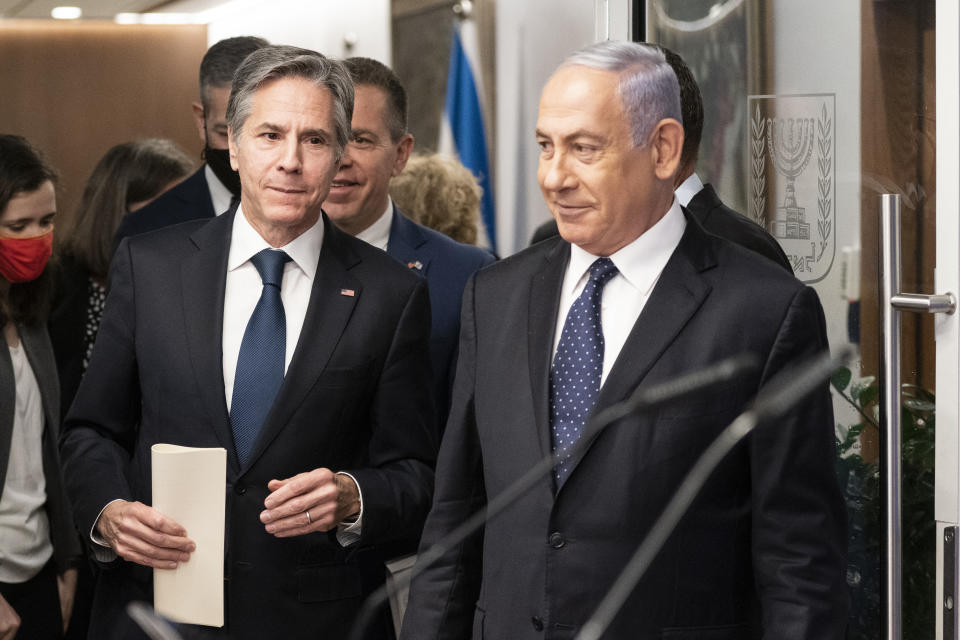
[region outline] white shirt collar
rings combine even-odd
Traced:
[[[227,187],[222,184],[208,164],[204,166],[205,175],[215,215],[220,215],[228,210],[233,196]]]
[[[686,207],[694,196],[702,190],[704,185],[698,176],[694,171],[675,191],[675,195],[681,206]]]
[[[649,294],[670,257],[679,243],[686,226],[686,221],[676,197],[664,216],[652,227],[635,240],[609,256],[625,280],[644,295]],[[576,245],[571,245],[571,254],[568,273],[577,277],[568,279],[564,284],[569,290],[565,293],[572,294],[584,281],[591,265],[599,257],[589,253]]]
[[[386,209],[376,221],[367,228],[357,234],[356,237],[386,252],[391,230],[393,205],[392,201],[388,196]]]
[[[233,225],[227,269],[231,271],[241,266],[263,249],[272,248],[249,223],[243,213],[241,204],[237,210]],[[323,216],[321,216],[314,225],[286,245],[279,248],[285,251],[306,276],[312,280],[316,273],[320,251],[322,247],[324,236]]]

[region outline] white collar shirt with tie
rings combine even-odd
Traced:
[[[686,227],[686,220],[675,197],[672,204],[665,215],[652,227],[635,240],[609,256],[619,271],[603,288],[601,307],[601,321],[604,337],[604,353],[601,386],[606,379],[669,259],[678,245]],[[571,254],[562,285],[553,349],[555,356],[566,317],[572,305],[586,285],[590,266],[598,257],[575,245],[571,245]]]
[[[261,294],[262,282],[258,271],[250,260],[254,255],[270,246],[249,223],[243,214],[241,205],[236,212],[232,232],[227,267],[222,335],[224,392],[229,412],[232,400],[234,379],[241,345],[246,327]],[[323,218],[310,228],[282,248],[292,259],[285,264],[281,293],[286,320],[286,343],[284,371],[288,368],[299,339],[308,306],[324,236]]]

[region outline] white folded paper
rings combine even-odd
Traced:
[[[153,507],[185,528],[189,538],[195,542],[196,548],[188,562],[182,563],[174,570],[154,569],[154,607],[157,612],[176,622],[222,627],[224,623],[223,585],[224,567],[226,452],[224,448],[194,448],[165,444],[154,444],[151,450]]]

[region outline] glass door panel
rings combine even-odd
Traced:
[[[936,261],[936,0],[838,2],[830,0],[652,0],[646,1],[647,40],[673,49],[688,62],[702,90],[706,120],[696,172],[705,183],[712,183],[725,203],[763,226],[780,242],[798,278],[816,288],[825,310],[831,345],[853,344],[859,357],[834,379],[838,477],[847,502],[849,526],[848,585],[851,599],[850,638],[877,639],[884,631],[883,430],[879,414],[880,319],[878,293],[879,195],[900,193],[902,206],[903,291],[934,294],[933,274]],[[935,594],[936,532],[934,497],[936,350],[933,315],[902,315],[903,638],[933,638],[938,611]]]

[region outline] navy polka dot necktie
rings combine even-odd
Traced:
[[[291,259],[284,251],[265,249],[252,257],[251,261],[259,273],[263,284],[260,298],[249,320],[242,339],[235,376],[230,414],[235,447],[241,466],[245,465],[257,437],[284,378],[286,339],[285,314],[281,298],[281,288],[284,266]]]
[[[554,451],[564,451],[579,439],[588,416],[595,404],[600,389],[603,366],[604,342],[601,321],[601,299],[604,285],[619,272],[610,258],[599,258],[590,266],[589,279],[580,295],[571,306],[566,318],[550,374],[550,395],[551,429]],[[557,488],[561,487],[570,472],[570,459],[564,459],[553,469]]]

